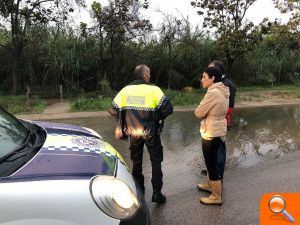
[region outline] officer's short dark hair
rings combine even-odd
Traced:
[[[222,74],[221,70],[216,67],[210,67],[206,68],[204,72],[209,76],[209,78],[215,77],[214,81],[213,81],[214,83],[221,82],[222,78]]]
[[[224,66],[222,62],[217,60],[215,60],[211,62],[210,61],[209,66],[211,66],[216,67],[220,70],[222,74],[225,74],[225,70]]]
[[[143,78],[144,75],[147,70],[149,70],[149,67],[147,65],[141,64],[139,65],[137,65],[134,70],[134,74],[135,78],[140,79],[138,78]]]

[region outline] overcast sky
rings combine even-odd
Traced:
[[[179,18],[183,15],[186,19],[187,15],[194,28],[195,27],[202,24],[201,16],[197,15],[196,9],[191,6],[190,1],[192,0],[149,0],[150,6],[143,14],[146,18],[150,19],[151,22],[155,27],[163,21],[163,16],[158,10],[162,11],[166,14],[171,14]],[[246,18],[251,21],[256,25],[260,23],[264,19],[262,18],[268,17],[272,21],[276,18],[280,18],[282,22],[286,22],[289,17],[281,15],[277,9],[276,10],[271,0],[257,0],[249,9],[246,14]],[[81,10],[78,22],[82,21],[85,22],[89,22],[90,18],[88,10],[90,10],[90,6],[94,0],[86,0],[88,8],[87,10]],[[108,0],[96,0],[104,6],[107,5]]]

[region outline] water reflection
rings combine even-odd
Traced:
[[[235,110],[233,117],[233,126],[228,133],[226,141],[227,145],[227,168],[242,167],[250,167],[255,165],[263,160],[271,160],[279,157],[287,153],[299,150],[300,138],[299,126],[300,120],[300,106],[285,106],[283,107],[275,107]],[[190,183],[197,183],[199,176],[200,168],[204,168],[204,162],[201,149],[201,141],[199,131],[199,120],[195,118],[193,112],[176,112],[166,120],[164,129],[162,135],[162,141],[164,148],[164,160],[163,165],[165,188],[171,187],[168,193],[177,192],[186,188],[190,188]],[[131,165],[128,148],[128,142],[115,140],[114,135],[115,122],[113,118],[108,117],[94,118],[68,119],[58,121],[92,128],[98,132],[122,154],[130,167]],[[146,181],[151,179],[151,167],[148,153],[144,155],[144,169]],[[178,180],[185,181],[178,184]]]
[[[235,126],[229,133],[228,137],[229,161],[230,166],[250,167],[258,163],[259,161],[277,158],[284,154],[298,150],[300,141],[299,125],[300,121],[300,106],[288,106],[283,107],[274,107],[264,108],[246,109],[237,110],[235,114],[234,124]]]

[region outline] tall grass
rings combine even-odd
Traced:
[[[0,96],[0,105],[8,111],[13,114],[28,113],[41,113],[47,105],[46,101],[42,100],[37,97],[32,98],[31,97],[29,106],[27,106],[26,102],[27,100],[25,95],[15,96],[8,95],[4,96]]]
[[[165,95],[170,98],[170,99],[174,106],[187,106],[198,105],[205,93],[202,89],[200,91],[200,89],[190,93],[186,93],[178,91],[170,90],[164,90]]]
[[[70,106],[71,104],[71,109],[69,110],[73,112],[80,111],[97,111],[106,110],[110,107],[113,100],[113,98],[111,97],[105,97],[102,99],[84,97],[80,97],[79,99],[71,101]],[[202,91],[198,90],[197,92],[189,93],[184,93],[179,91],[169,90],[164,90],[164,94],[168,97],[169,97],[174,106],[187,106],[198,105],[201,99],[203,98],[204,94]]]
[[[78,99],[77,100],[71,101],[70,106],[71,104],[71,109],[69,109],[73,112],[78,111],[98,111],[107,110],[111,105],[113,99],[110,97],[105,97],[102,99],[101,100],[96,98],[87,98],[83,97]]]

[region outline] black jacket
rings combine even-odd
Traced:
[[[225,76],[222,79],[222,83],[229,88],[230,95],[229,98],[229,106],[230,108],[234,108],[235,100],[235,96],[236,88],[232,81]]]

